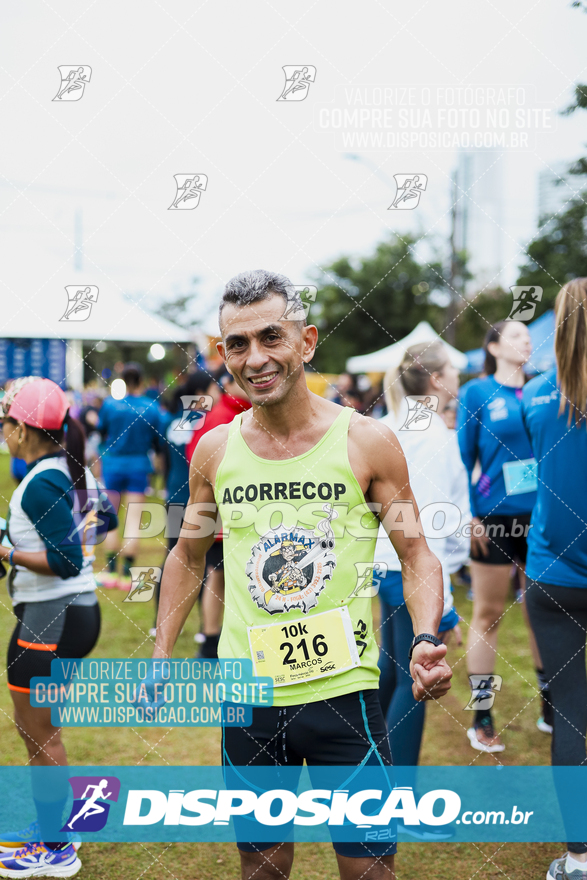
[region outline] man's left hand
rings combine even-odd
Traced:
[[[445,695],[451,687],[450,682],[452,671],[445,659],[447,651],[446,645],[436,646],[427,641],[422,641],[415,646],[410,664],[410,673],[413,679],[412,691],[416,700],[421,701],[437,699]]]

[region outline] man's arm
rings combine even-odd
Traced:
[[[415,636],[424,633],[437,634],[444,603],[442,568],[437,558],[429,549],[421,529],[418,509],[410,487],[407,465],[399,442],[391,430],[375,420],[354,417],[349,434],[349,451],[353,468],[363,486],[369,482],[365,497],[376,505],[376,511],[400,559],[405,600],[412,622]],[[410,669],[414,682],[413,689],[416,699],[434,699],[444,695],[450,687],[451,670],[445,660],[446,646],[435,646],[430,642],[423,641],[414,648]]]
[[[171,657],[175,643],[200,591],[205,572],[205,557],[214,540],[214,531],[218,512],[215,502],[213,487],[217,468],[224,454],[228,427],[224,424],[203,437],[191,462],[189,479],[190,497],[178,543],[167,558],[162,576],[157,624],[156,641],[153,658]]]

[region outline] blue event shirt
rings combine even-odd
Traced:
[[[527,576],[539,582],[569,587],[587,588],[587,499],[585,473],[587,462],[587,427],[584,422],[578,428],[574,420],[568,425],[568,409],[559,417],[560,396],[555,369],[530,381],[524,388],[522,407],[523,418],[537,462],[538,476],[537,501],[533,511],[528,541]]]
[[[507,495],[503,469],[506,463],[524,461],[534,457],[522,420],[521,409],[522,389],[499,384],[493,376],[472,380],[464,385],[461,390],[456,429],[462,458],[469,475],[470,482],[477,459],[481,467],[481,476],[475,485],[470,484],[470,503],[473,516],[500,515],[513,515],[531,512],[536,500],[536,491]]]
[[[401,571],[388,571],[386,575],[378,579],[379,581],[379,596],[381,600],[391,606],[396,607],[404,605],[405,601],[403,594],[403,581]],[[459,623],[459,616],[453,605],[448,612],[442,618],[437,632],[443,632],[447,630],[452,629]]]
[[[127,469],[143,469],[150,473],[151,465],[147,453],[156,446],[159,410],[156,402],[148,397],[129,395],[119,401],[111,397],[105,400],[100,411],[98,428],[104,439],[104,450],[102,456],[106,468]]]
[[[186,447],[192,437],[195,422],[191,422],[189,430],[176,430],[182,419],[182,410],[175,414],[162,410],[159,415],[158,430],[160,437],[160,443],[168,462],[167,483],[168,503],[178,503],[187,504],[189,500],[189,465],[186,455]],[[202,417],[198,413],[198,418]]]

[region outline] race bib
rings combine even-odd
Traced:
[[[538,483],[537,478],[537,463],[534,457],[526,460],[507,462],[503,464],[503,470],[506,492],[509,495],[516,495],[536,491]]]
[[[272,676],[275,688],[340,674],[361,664],[355,641],[352,623],[347,606],[305,618],[263,626],[247,627],[254,673],[259,676]]]

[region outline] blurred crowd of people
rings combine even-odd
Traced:
[[[425,536],[443,568],[444,612],[437,636],[445,644],[452,634],[461,645],[460,617],[454,603],[451,578],[470,579],[473,614],[468,630],[466,658],[474,719],[466,734],[473,749],[490,754],[507,748],[492,711],[499,676],[495,675],[499,628],[512,599],[512,582],[516,583],[526,624],[540,706],[537,727],[553,737],[553,764],[584,764],[587,720],[587,676],[584,659],[587,624],[587,549],[578,532],[587,519],[583,481],[576,476],[587,457],[585,418],[587,391],[587,279],[578,279],[561,290],[556,305],[556,370],[527,382],[532,343],[525,323],[513,320],[496,323],[485,336],[485,371],[462,386],[449,351],[440,340],[411,346],[380,382],[343,373],[328,393],[330,399],[392,428],[404,453]],[[5,440],[17,486],[10,503],[10,545],[0,546],[0,558],[11,566],[9,584],[17,622],[9,650],[9,682],[21,733],[33,759],[37,742],[52,739],[47,754],[54,763],[66,763],[65,751],[43,710],[32,708],[27,699],[32,668],[40,675],[49,656],[35,646],[40,625],[64,656],[84,657],[97,642],[101,620],[94,587],[130,589],[139,546],[137,534],[120,537],[118,515],[156,491],[167,507],[166,551],[175,547],[189,498],[190,461],[202,437],[252,406],[244,392],[225,368],[186,373],[165,389],[145,378],[141,366],[131,362],[121,371],[125,394],[115,396],[96,386],[68,396],[52,381],[29,376],[9,383],[0,402]],[[373,569],[381,610],[380,697],[396,765],[418,766],[426,703],[415,700],[405,660],[413,633],[405,601],[402,566],[385,530],[380,531]],[[64,551],[58,535],[70,529],[73,493],[97,489],[100,483],[108,492],[104,541],[105,565],[93,580],[94,548],[79,541]],[[199,657],[217,657],[224,607],[223,540],[219,520],[214,543],[206,557],[206,576],[200,599]],[[433,519],[439,503],[458,511],[458,525],[441,534]],[[587,842],[569,843],[569,868],[587,861]],[[438,829],[426,826],[413,834],[440,840]],[[114,496],[124,499],[119,511],[110,501]],[[150,635],[156,636],[156,615]]]

